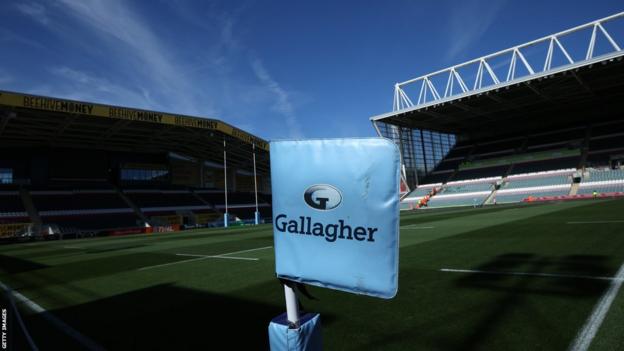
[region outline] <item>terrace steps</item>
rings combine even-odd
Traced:
[[[145,215],[137,205],[127,196],[117,187],[115,187],[115,190],[120,197],[124,200],[133,211],[144,223],[148,223],[149,222],[146,217]]]
[[[33,224],[40,226],[42,223],[42,221],[38,211],[34,205],[32,198],[28,190],[21,188],[19,191],[23,204]]]
[[[569,195],[576,195],[580,186],[580,183],[573,183],[571,187]]]
[[[487,205],[492,204],[495,198],[497,191],[497,189],[494,189],[491,193],[485,200],[483,203],[483,205]]]

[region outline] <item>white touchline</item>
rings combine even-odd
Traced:
[[[624,277],[618,277],[620,276],[612,277],[596,276],[580,275],[562,274],[550,273],[528,272],[500,271],[486,271],[480,270],[458,269],[454,269],[444,268],[439,270],[443,272],[462,273],[475,273],[480,274],[503,275],[528,276],[547,277],[561,278],[584,279],[597,280],[616,281],[620,281],[624,280]]]
[[[82,247],[72,246],[63,246],[63,248],[70,249],[83,249]]]
[[[83,335],[67,324],[53,315],[42,307],[18,292],[12,289],[8,286],[0,282],[0,288],[8,293],[12,294],[15,299],[35,313],[39,313],[43,317],[49,322],[80,343],[89,350],[105,350],[104,348],[90,339]]]
[[[590,316],[585,323],[583,327],[579,332],[568,350],[573,351],[584,351],[588,349],[593,339],[597,333],[618,292],[621,287],[624,280],[624,264],[623,264],[616,275],[616,279],[612,280],[608,290],[603,295],[595,306]]]
[[[565,224],[599,224],[618,223],[624,223],[624,220],[604,220],[600,221],[570,221]]]

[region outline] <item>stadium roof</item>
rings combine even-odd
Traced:
[[[236,166],[246,169],[251,169],[252,155],[252,145],[256,146],[259,172],[268,172],[268,142],[249,133],[218,120],[106,105],[10,92],[0,91],[0,147],[47,147],[92,149],[131,152],[172,152],[215,163],[223,163],[224,139],[227,143],[228,159],[228,166]]]
[[[624,45],[624,36],[615,38],[609,26],[624,23],[624,11],[602,19],[429,74],[400,83],[395,85],[394,111],[370,118],[374,122],[382,122],[410,128],[419,128],[474,137],[489,136],[509,133],[509,126],[513,124],[513,133],[520,133],[550,126],[621,118],[624,108],[624,51],[620,45]],[[569,37],[586,31],[590,41],[580,43],[585,51],[584,57],[575,59],[571,52],[572,47],[579,48],[579,42],[570,44]],[[535,54],[541,47],[544,56],[538,57],[539,67],[531,60],[527,59],[528,53]]]

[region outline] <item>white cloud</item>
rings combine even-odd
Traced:
[[[5,85],[9,83],[13,82],[13,78],[4,72],[0,71],[0,85]]]
[[[477,0],[468,0],[460,2],[453,3],[454,7],[450,14],[449,21],[447,26],[450,44],[447,54],[448,59],[452,59],[479,40],[490,27],[496,19],[501,10],[505,4],[504,0],[497,1]]]
[[[53,35],[40,49],[67,49],[71,54],[59,61],[56,56],[40,61],[44,71],[36,81],[23,80],[22,89],[31,93],[165,111],[223,119],[238,126],[243,126],[261,133],[278,134],[284,130],[292,137],[300,137],[304,134],[296,115],[296,106],[306,102],[306,96],[295,91],[288,91],[274,79],[261,60],[244,42],[245,28],[240,26],[239,19],[248,6],[241,4],[227,12],[220,10],[217,4],[167,0],[160,3],[169,6],[170,21],[184,23],[172,31],[139,10],[135,3],[122,0],[55,0],[54,2],[28,3],[19,11],[46,25],[46,30]],[[16,41],[15,36],[0,31],[0,41]]]
[[[86,72],[77,70],[64,66],[50,68],[51,73],[61,79],[65,83],[57,85],[55,95],[61,94],[67,98],[86,101],[97,101],[107,103],[126,105],[133,107],[162,109],[165,106],[160,106],[151,99],[148,92],[140,88],[134,89],[118,84],[112,82],[106,78],[97,76]]]
[[[47,15],[45,7],[41,4],[36,2],[22,2],[15,5],[17,10],[23,14],[31,17],[42,24],[46,25],[49,23],[49,19]]]
[[[150,87],[162,97],[163,104],[169,108],[177,108],[179,112],[191,114],[199,114],[208,110],[213,110],[204,99],[200,105],[197,96],[197,89],[189,80],[184,78],[184,68],[174,57],[175,51],[168,47],[149,26],[142,17],[129,8],[124,1],[102,0],[60,0],[60,4],[66,8],[67,12],[87,28],[103,36],[109,43],[109,50],[119,53],[120,57],[127,57],[123,64],[132,65],[129,70],[140,76],[137,80]],[[179,106],[183,107],[184,111],[179,111]],[[150,91],[146,90],[148,96]]]
[[[290,137],[299,138],[303,136],[301,127],[296,117],[294,108],[288,93],[273,79],[262,63],[258,58],[253,58],[251,61],[252,68],[256,76],[268,91],[274,96],[275,102],[273,108],[285,118],[286,126],[289,131]]]

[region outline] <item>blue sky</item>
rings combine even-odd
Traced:
[[[4,0],[0,6],[0,89],[215,118],[228,122],[267,139],[371,136],[375,134],[368,117],[392,110],[393,84],[621,11],[624,7],[620,1],[393,1],[304,1],[66,0]]]

